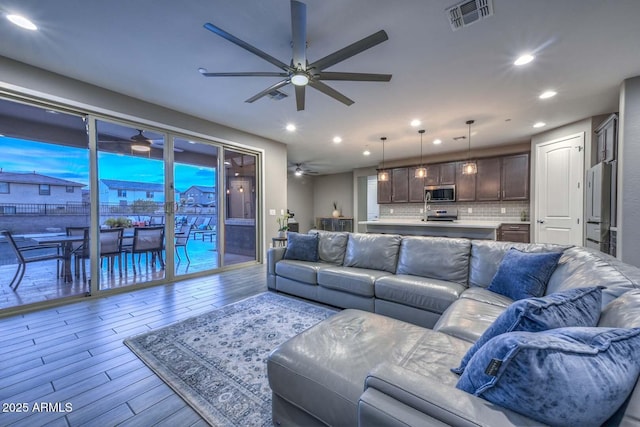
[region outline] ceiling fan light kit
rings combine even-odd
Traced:
[[[392,74],[382,74],[342,72],[329,72],[323,71],[387,40],[388,36],[385,31],[381,30],[346,47],[330,54],[312,63],[308,63],[306,54],[307,44],[307,28],[306,4],[296,0],[291,0],[292,54],[291,66],[285,63],[210,23],[204,24],[204,28],[248,51],[277,67],[281,72],[209,72],[201,66],[198,70],[200,74],[206,77],[278,77],[283,79],[244,101],[251,103],[289,84],[294,84],[297,110],[305,110],[305,91],[307,85],[348,106],[354,104],[352,100],[323,82],[328,80],[345,81],[358,81],[387,82],[391,80]]]

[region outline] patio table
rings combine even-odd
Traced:
[[[66,235],[57,235],[55,236],[45,236],[31,237],[31,239],[40,245],[47,245],[58,244],[61,246],[63,253],[63,280],[68,283],[72,282],[73,278],[71,270],[71,266],[72,244],[75,242],[82,242],[85,237],[78,235],[74,235],[70,236]]]

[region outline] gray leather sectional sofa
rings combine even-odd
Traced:
[[[390,426],[534,426],[539,422],[455,388],[459,376],[451,372],[472,345],[513,300],[487,290],[505,253],[512,247],[529,252],[564,251],[548,283],[545,294],[589,286],[602,286],[602,312],[597,327],[640,328],[640,270],[599,252],[587,248],[443,238],[319,232],[319,262],[283,260],[284,248],[273,248],[268,251],[268,285],[271,289],[346,309],[283,344],[272,353],[267,363],[269,380],[273,395],[273,419],[275,425]],[[640,425],[640,387],[636,387],[630,398],[610,420],[611,425]]]

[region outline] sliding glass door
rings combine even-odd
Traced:
[[[220,267],[218,223],[219,217],[217,174],[218,168],[218,147],[209,143],[195,141],[175,137],[174,142],[174,168],[175,230],[175,242],[174,269],[176,275],[181,275],[212,270]]]
[[[97,155],[98,229],[92,235],[97,242],[94,247],[99,247],[99,289],[103,290],[163,280],[165,276],[165,240],[167,223],[165,212],[165,186],[164,135],[153,131],[97,120]]]

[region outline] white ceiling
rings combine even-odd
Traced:
[[[466,149],[466,142],[452,139],[467,134],[466,120],[474,119],[472,146],[476,148],[527,141],[538,131],[531,126],[539,120],[548,123],[544,130],[595,115],[617,111],[619,84],[626,78],[640,75],[639,37],[640,0],[493,0],[494,16],[454,32],[450,28],[445,11],[456,0],[347,0],[307,0],[308,61],[312,62],[383,28],[390,39],[327,70],[394,74],[390,83],[360,82],[328,82],[356,103],[348,107],[315,90],[307,89],[306,110],[298,113],[291,84],[281,90],[290,96],[278,102],[265,98],[249,105],[243,101],[276,82],[278,78],[205,78],[196,71],[202,66],[212,72],[239,71],[279,71],[274,66],[203,28],[208,21],[288,64],[291,58],[289,0],[190,0],[186,1],[152,0],[75,1],[3,0],[0,13],[24,13],[41,28],[38,32],[25,31],[0,18],[0,55],[287,144],[290,163],[303,163],[324,174],[377,164],[381,158],[380,136],[387,136],[385,156],[387,160],[419,156],[420,145],[417,129],[409,126],[411,118],[423,120],[426,156]],[[518,68],[511,65],[517,54],[532,51],[537,59],[528,66]],[[537,97],[545,89],[556,89],[558,96],[542,102]],[[292,134],[283,129],[289,121],[299,128]],[[373,153],[369,158],[361,155],[367,144]],[[335,134],[344,138],[341,144],[331,143]],[[440,147],[430,144],[435,137],[444,140]]]

